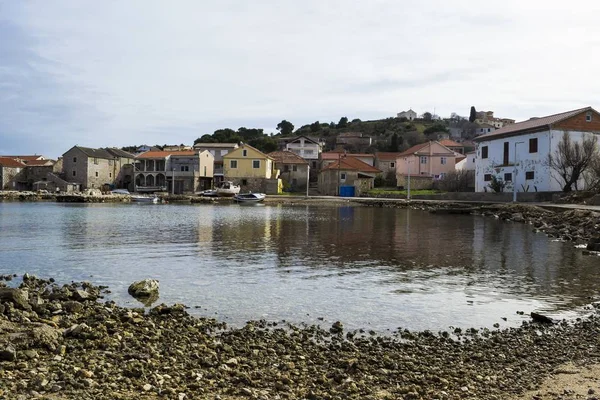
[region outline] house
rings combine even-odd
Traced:
[[[475,171],[476,151],[470,152],[465,154],[465,158],[461,160],[457,159],[457,161],[455,165],[455,169],[458,170]]]
[[[290,151],[276,151],[268,154],[274,161],[275,169],[280,171],[280,178],[282,179],[284,187],[289,186],[292,192],[302,192],[306,191],[309,175],[309,162],[294,152]]]
[[[363,136],[363,134],[359,132],[348,132],[346,133],[342,133],[337,136],[335,144],[342,147],[346,146],[350,146],[354,147],[360,151],[360,149],[365,149],[372,144],[372,138],[368,136]]]
[[[236,149],[239,147],[237,143],[196,143],[193,149],[201,152],[205,150],[209,151],[214,158],[214,165],[213,169],[214,173],[213,180],[213,184],[216,188],[223,180],[224,173],[223,166],[223,156]]]
[[[189,146],[181,144],[179,145],[164,145],[162,151],[168,151],[172,152],[177,151],[190,151],[194,148],[191,146]]]
[[[311,169],[315,171],[315,178],[319,157],[322,152],[325,143],[318,139],[305,136],[298,136],[285,141],[285,150],[292,151],[309,162]]]
[[[396,169],[397,159],[400,153],[398,152],[375,152],[375,163],[374,165],[377,169],[381,170],[384,176],[393,171],[395,177]]]
[[[477,127],[475,129],[475,136],[478,136],[490,133],[496,130],[496,127],[493,126],[489,124],[483,123],[479,123]]]
[[[241,143],[238,148],[223,156],[224,170],[224,180],[233,182],[240,185],[242,191],[247,191],[262,192],[268,194],[277,194],[282,192],[282,183],[278,176],[279,171],[275,170],[274,162],[273,158],[267,155],[247,144]]]
[[[443,140],[439,140],[439,143],[449,149],[461,154],[465,154],[464,153],[465,150],[463,145],[453,140],[449,139],[441,139]]]
[[[0,156],[0,190],[27,190],[27,182],[25,172],[26,165],[25,164],[10,157]]]
[[[406,186],[409,174],[411,178],[411,187],[415,189],[430,189],[433,184],[433,180],[442,178],[446,174],[454,170],[457,156],[465,157],[435,141],[432,141],[416,145],[399,154],[397,158],[396,170],[397,186],[402,187]]]
[[[397,114],[397,117],[400,118],[406,118],[407,120],[412,121],[417,118],[417,113],[411,109],[407,110],[409,111],[403,111]]]
[[[476,113],[476,118],[474,122],[481,125],[489,125],[496,129],[502,128],[504,126],[514,124],[516,120],[505,118],[498,118],[494,117],[494,111],[481,111]]]
[[[131,185],[133,181],[132,174],[132,164],[134,159],[134,155],[119,149],[113,148],[103,148],[97,149],[78,146],[74,146],[63,154],[62,178],[66,181],[80,184],[82,189],[96,188],[99,189],[108,184],[114,187],[132,189]]]
[[[319,172],[318,185],[319,192],[323,195],[339,195],[341,186],[353,186],[355,196],[359,196],[363,193],[373,188],[375,177],[382,172],[382,171],[354,157],[340,154],[340,158],[336,161],[327,165]]]
[[[190,151],[151,151],[138,155],[135,160],[134,179],[135,185],[134,192],[153,192],[166,191],[174,194],[193,193],[199,191],[211,189],[214,171],[214,156],[207,150],[202,151],[192,150]]]
[[[563,184],[556,171],[551,170],[547,164],[549,155],[555,153],[564,135],[568,133],[572,142],[582,142],[585,137],[600,133],[600,114],[591,107],[583,108],[539,118],[534,118],[521,122],[509,125],[488,134],[480,136],[474,139],[477,145],[476,154],[476,191],[481,192],[488,191],[493,176],[507,183],[505,190],[512,190],[516,184],[516,191],[561,191]],[[578,184],[578,189],[583,189],[585,185],[582,179]]]

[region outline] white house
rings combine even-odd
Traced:
[[[507,183],[504,191],[512,191],[515,185],[518,192],[529,191],[560,191],[563,186],[559,177],[547,164],[549,154],[554,154],[565,133],[570,134],[572,142],[580,142],[587,136],[600,133],[600,114],[591,107],[584,108],[540,118],[532,118],[526,121],[505,126],[500,129],[473,139],[477,144],[475,165],[476,177],[476,192],[490,191],[489,185],[493,176]],[[579,183],[579,189],[583,189],[584,181]]]
[[[455,169],[458,170],[475,171],[476,152],[475,151],[464,154],[465,158],[461,160],[456,162]]]
[[[287,142],[285,146],[285,150],[291,151],[308,161],[311,169],[316,170],[318,161],[324,144],[318,140],[314,139],[304,136],[299,136]]]
[[[397,117],[400,118],[407,118],[407,120],[411,121],[417,118],[417,113],[411,109],[407,110],[409,111],[403,111],[397,114]]]

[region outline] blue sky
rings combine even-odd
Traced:
[[[220,128],[259,127],[270,133],[283,118],[298,127],[318,120],[323,122],[338,121],[340,117],[374,119],[389,117],[410,107],[420,113],[434,110],[443,117],[455,112],[466,116],[472,104],[480,110],[494,110],[497,116],[521,120],[587,106],[599,107],[600,82],[596,74],[599,69],[600,28],[594,18],[600,11],[600,1],[549,2],[536,0],[476,1],[458,0],[386,1],[296,0],[266,1],[118,1],[54,0],[24,1],[0,0],[0,154],[42,154],[55,158],[76,144],[92,147],[121,146],[139,144],[192,143],[195,138]]]

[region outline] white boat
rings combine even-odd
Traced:
[[[216,190],[217,195],[223,197],[232,197],[239,193],[240,191],[240,186],[238,185],[234,185],[233,182],[228,181],[224,181]]]
[[[123,195],[130,195],[130,192],[126,189],[115,189],[111,191],[112,194]]]
[[[145,203],[149,203],[156,204],[159,202],[159,198],[156,196],[151,196],[135,195],[131,195],[131,200],[132,202]]]
[[[262,193],[253,193],[249,192],[251,193],[237,194],[234,197],[234,201],[238,202],[239,203],[257,203],[262,201],[265,199],[266,195]]]

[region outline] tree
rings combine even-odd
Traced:
[[[425,112],[422,116],[423,120],[425,120],[427,122],[431,122],[433,117],[432,113],[428,112]]]
[[[292,134],[294,129],[294,125],[290,122],[286,120],[282,120],[277,126],[276,129],[283,135],[290,135]]]
[[[337,125],[337,128],[345,128],[348,124],[348,118],[344,116],[339,121]]]
[[[311,132],[319,132],[317,131],[321,130],[321,125],[319,121],[315,121],[314,123],[310,125],[310,128]]]
[[[473,123],[477,118],[477,112],[474,106],[471,106],[469,117],[469,122]]]
[[[440,132],[448,133],[449,129],[442,123],[437,122],[433,125],[430,126],[423,131],[424,134],[427,135]]]
[[[399,138],[397,133],[394,133],[391,138],[391,141],[389,151],[393,152],[397,152],[399,147]]]
[[[578,182],[584,173],[594,162],[598,156],[597,137],[593,134],[584,136],[582,142],[572,142],[570,132],[565,132],[554,153],[548,155],[547,165],[557,173],[559,177],[555,179],[562,185],[563,192],[570,192],[574,185],[576,190],[578,190]]]

